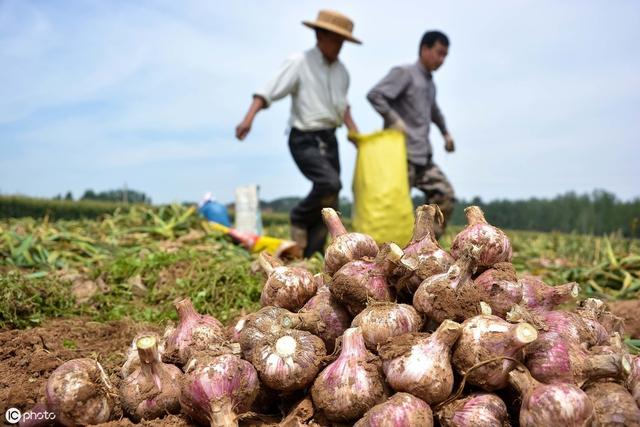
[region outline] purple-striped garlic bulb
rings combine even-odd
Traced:
[[[237,426],[239,416],[249,410],[259,391],[259,382],[257,372],[250,363],[234,355],[227,354],[215,357],[206,363],[202,363],[194,370],[185,374],[180,401],[183,412],[197,422],[207,425],[223,427],[230,426]]]
[[[243,329],[246,323],[247,319],[247,315],[242,315],[234,319],[226,328],[225,331],[227,340],[238,343],[240,339],[240,333]]]
[[[407,426],[433,427],[433,415],[430,406],[422,400],[408,393],[396,393],[386,401],[375,406],[365,413],[363,417],[354,424],[354,427],[403,427]]]
[[[262,382],[271,389],[283,391],[291,391],[303,389],[314,380],[320,368],[321,363],[326,354],[324,343],[320,338],[308,332],[290,329],[267,335],[256,344],[249,359],[256,369]]]
[[[384,381],[378,367],[373,361],[375,360],[373,355],[367,351],[360,328],[348,328],[343,335],[342,347],[339,357],[319,374],[314,383],[311,392],[314,405],[331,421],[344,422],[354,421],[363,416],[365,412],[385,399]]]
[[[465,255],[471,256],[480,267],[490,267],[499,262],[510,262],[512,255],[512,248],[509,240],[505,233],[498,228],[491,225],[487,222],[481,209],[477,206],[470,206],[465,209],[468,224],[454,239],[451,250],[451,254],[456,260]]]
[[[552,310],[548,311],[544,310],[531,310],[516,304],[505,318],[510,322],[527,322],[533,324],[540,330],[545,332],[561,334],[567,340],[579,344],[584,344],[589,347],[597,345],[606,345],[609,340],[609,335],[602,325],[577,313],[566,311]]]
[[[367,348],[372,351],[376,351],[379,344],[384,344],[389,338],[411,332],[418,332],[422,328],[423,322],[422,318],[412,306],[405,304],[400,304],[389,302],[382,302],[378,303],[372,303],[353,319],[352,326],[361,328]]]
[[[419,206],[416,210],[416,216],[412,238],[408,245],[403,249],[404,254],[400,262],[401,264],[394,272],[394,276],[397,276],[395,287],[398,292],[412,295],[417,289],[423,280],[434,275],[446,272],[455,261],[451,255],[440,247],[435,236],[434,225],[437,215],[442,216],[438,206],[433,204]]]
[[[506,387],[508,383],[508,373],[515,366],[515,362],[505,359],[497,360],[471,370],[476,364],[498,357],[508,357],[521,360],[522,350],[525,346],[535,341],[538,336],[536,329],[529,323],[511,324],[496,316],[490,315],[481,315],[468,319],[462,323],[462,333],[454,349],[452,361],[455,368],[462,375],[466,375],[467,382],[489,392]]]
[[[346,329],[350,327],[352,319],[349,313],[331,293],[329,288],[324,279],[324,274],[315,274],[314,278],[317,282],[318,290],[315,296],[310,299],[299,313],[305,313],[312,312],[318,315],[324,324],[324,329],[313,332],[324,341],[327,352],[330,353],[334,350],[336,339],[342,335]]]
[[[82,358],[68,361],[59,366],[50,376],[46,384],[45,390],[46,404],[48,410],[54,413],[56,422],[66,426],[74,426],[105,423],[114,416],[116,403],[114,397],[118,395],[116,390],[111,384],[100,363],[92,359]]]
[[[350,314],[354,316],[361,312],[370,301],[394,301],[394,292],[387,279],[402,256],[402,251],[396,244],[392,243],[383,246],[374,260],[358,260],[349,262],[339,269],[333,276],[330,286],[331,293],[346,307]]]
[[[508,427],[510,426],[507,408],[503,400],[495,394],[482,392],[472,394],[455,400],[444,405],[438,410],[437,415],[439,422],[442,427]]]
[[[378,245],[372,237],[361,233],[352,232],[348,233],[335,210],[331,208],[324,208],[321,212],[324,221],[332,237],[332,241],[327,248],[325,252],[325,272],[331,275],[338,271],[341,267],[349,262],[369,257],[375,257],[378,252]]]
[[[552,310],[561,304],[576,299],[579,293],[580,288],[578,284],[574,282],[567,283],[562,285],[553,286],[549,286],[539,279],[533,276],[525,275],[519,281],[522,287],[522,300],[521,305],[530,309],[547,310]]]
[[[533,427],[557,425],[561,426],[584,427],[592,426],[595,420],[594,407],[587,394],[575,385],[563,383],[548,385],[538,382],[524,369],[517,367],[509,373],[509,382],[520,393],[522,401],[519,418],[520,427]]]
[[[595,346],[608,345],[610,341],[610,336],[606,329],[597,321],[587,317],[583,317],[582,312],[574,312],[554,310],[531,310],[519,305],[515,305],[505,318],[511,323],[526,322],[534,324],[539,331],[562,334],[564,338],[577,344],[581,344],[587,347]]]
[[[182,371],[174,365],[162,363],[158,351],[157,337],[152,335],[138,337],[136,344],[140,366],[124,380],[120,387],[121,402],[125,411],[136,421],[144,419],[148,420],[162,417],[168,413],[176,414],[180,412],[180,406],[179,399],[181,391],[179,383],[182,376]]]
[[[441,248],[435,237],[434,224],[436,220],[442,220],[442,213],[436,204],[427,204],[416,207],[414,227],[412,237],[410,241],[406,246],[404,250],[405,256],[409,257],[418,256],[424,253],[430,253]]]
[[[249,360],[252,356],[253,348],[268,335],[274,335],[279,334],[282,330],[295,329],[305,330],[315,334],[320,330],[324,330],[324,323],[316,312],[293,313],[285,309],[277,307],[264,307],[256,312],[248,315],[238,321],[234,328],[237,334],[239,343],[244,357]]]
[[[291,311],[297,311],[302,308],[307,301],[317,292],[316,283],[312,274],[307,270],[301,267],[284,266],[281,261],[265,252],[262,252],[258,258],[260,265],[267,275],[267,280],[263,287],[260,301],[262,306],[274,306],[284,308]]]
[[[389,384],[393,389],[399,392],[407,392],[418,397],[431,405],[444,401],[452,392],[454,377],[450,359],[451,349],[461,333],[461,325],[449,320],[445,320],[432,335],[424,333],[410,333],[392,338],[385,344],[379,347],[379,354],[383,361],[383,369]]]
[[[189,298],[185,298],[175,303],[175,306],[178,313],[179,321],[175,329],[169,330],[165,333],[166,339],[165,351],[162,355],[162,360],[166,363],[171,363],[181,366],[185,365],[194,352],[218,349],[225,340],[225,333],[224,326],[214,317],[207,315],[202,315],[197,312]]]
[[[120,374],[123,379],[127,377],[137,369],[140,368],[140,362],[138,352],[137,343],[138,339],[151,335],[146,331],[145,333],[141,333],[135,336],[130,346],[127,351],[127,355],[126,360],[121,369]],[[158,336],[154,334],[152,334],[156,340],[157,344],[157,353],[161,356],[164,351],[164,349],[166,338],[166,336],[164,340],[160,340]]]
[[[570,383],[581,386],[588,381],[605,378],[618,379],[624,379],[631,369],[631,359],[625,352],[604,348],[603,353],[597,354],[587,350],[579,343],[573,342],[560,332],[543,332],[536,341],[526,348],[526,364],[531,374],[535,379],[544,383],[555,383],[559,382]]]
[[[565,311],[545,311],[541,312],[541,316],[547,327],[545,333],[550,332],[555,332],[562,335],[566,339],[578,344],[586,343],[588,346],[605,345],[609,339],[609,335],[602,325],[597,322],[583,317],[579,314]]]

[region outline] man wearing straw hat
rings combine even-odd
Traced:
[[[315,30],[317,43],[313,48],[287,59],[273,78],[260,90],[255,93],[248,112],[243,120],[236,128],[236,137],[242,141],[249,132],[257,112],[268,107],[273,102],[291,94],[289,149],[300,171],[313,183],[311,191],[290,213],[292,239],[304,248],[304,255],[308,257],[324,248],[327,232],[322,220],[321,211],[323,207],[338,208],[338,195],[341,188],[339,155],[335,130],[344,123],[350,133],[357,133],[357,128],[351,116],[347,96],[349,76],[345,66],[339,61],[338,56],[345,40],[358,44],[362,43],[352,35],[353,23],[348,17],[334,11],[320,10],[316,21],[302,21],[304,25]]]
[[[436,102],[436,90],[432,75],[443,63],[448,53],[449,39],[445,34],[439,31],[426,31],[420,42],[418,59],[415,63],[392,68],[388,75],[372,88],[367,96],[374,109],[384,118],[384,127],[397,129],[405,133],[407,142],[408,166],[410,185],[422,191],[425,196],[425,203],[437,203],[443,214],[443,224],[435,224],[437,238],[441,235],[453,211],[455,200],[454,190],[444,173],[432,160],[432,147],[429,139],[430,123],[433,122],[440,130],[445,141],[445,151],[454,152],[454,141],[446,127],[444,117]]]

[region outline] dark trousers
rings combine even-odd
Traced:
[[[340,165],[337,140],[335,136],[335,129],[331,129],[316,131],[303,131],[293,128],[289,136],[289,148],[296,164],[305,177],[311,181],[313,185],[310,193],[296,206],[291,210],[290,217],[292,225],[307,230],[307,244],[303,256],[308,257],[317,252],[322,252],[326,241],[327,231],[321,216],[321,209],[327,207],[338,208],[338,196],[341,188],[340,175]]]

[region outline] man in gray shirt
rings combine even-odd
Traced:
[[[447,178],[437,165],[432,160],[432,148],[429,138],[430,123],[434,122],[444,136],[446,152],[454,152],[454,142],[446,127],[444,117],[436,102],[436,90],[432,75],[443,63],[448,53],[449,41],[446,35],[438,31],[427,31],[420,42],[418,60],[412,64],[395,67],[368,93],[367,98],[374,108],[384,118],[384,127],[397,129],[405,133],[407,145],[409,178],[411,187],[415,187],[425,193],[425,203],[435,203],[439,205],[444,217],[443,224],[436,224],[436,237],[441,235],[453,211],[455,200],[454,190]]]

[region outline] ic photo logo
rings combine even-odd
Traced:
[[[6,421],[10,424],[16,424],[21,421],[42,420],[53,420],[56,418],[55,413],[47,411],[35,411],[37,412],[30,411],[23,413],[18,409],[13,407],[6,410],[5,417]]]
[[[5,418],[8,423],[13,424],[17,423],[21,420],[22,415],[20,410],[16,408],[10,408],[6,410],[5,414]]]

